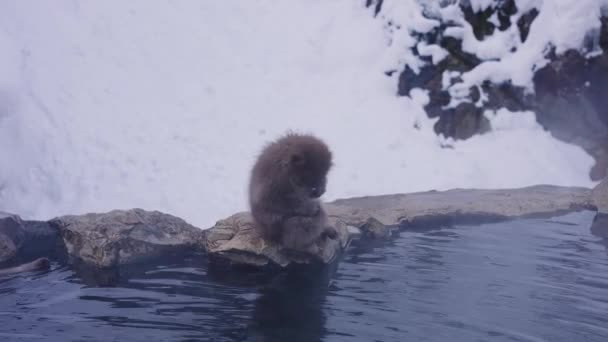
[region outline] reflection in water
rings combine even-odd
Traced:
[[[312,274],[294,273],[282,274],[275,278],[271,284],[261,289],[260,294],[255,303],[250,332],[248,341],[320,341],[325,331],[325,317],[322,310],[329,282],[329,272],[316,272]]]
[[[599,213],[594,219],[591,227],[591,231],[593,235],[605,238],[608,238],[608,214],[603,213]]]
[[[608,214],[604,213],[598,213],[594,219],[591,226],[591,233],[595,236],[602,238],[600,241],[606,248],[606,252],[608,255]]]
[[[608,341],[608,260],[606,238],[591,235],[592,214],[583,212],[550,219],[528,219],[509,222],[403,232],[398,238],[381,245],[359,245],[351,249],[337,270],[327,270],[316,273],[296,272],[276,275],[251,272],[234,273],[223,269],[209,270],[200,255],[164,261],[162,266],[134,267],[107,272],[92,272],[87,268],[55,266],[53,271],[19,275],[0,280],[0,340],[105,341],[495,341]]]

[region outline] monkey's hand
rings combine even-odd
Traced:
[[[337,238],[338,237],[338,233],[334,227],[328,226],[327,226],[323,232],[322,235],[322,237],[331,239],[333,240]]]

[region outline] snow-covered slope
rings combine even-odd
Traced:
[[[328,141],[336,157],[326,198],[464,187],[515,187],[539,183],[590,186],[588,175],[593,160],[579,148],[557,141],[535,123],[533,112],[512,117],[501,111],[492,116],[496,131],[461,142],[447,142],[453,148],[440,148],[446,142],[435,135],[422,107],[426,96],[418,91],[410,98],[396,97],[396,80],[383,75],[390,63],[396,66],[407,53],[389,46],[384,24],[363,6],[364,1],[341,0],[179,1],[162,0],[51,1],[15,0],[0,2],[0,209],[32,218],[48,218],[55,215],[133,207],[162,210],[180,216],[203,228],[216,220],[246,207],[245,190],[250,166],[263,143],[290,129],[315,133]],[[408,10],[419,9],[417,2],[403,0]]]

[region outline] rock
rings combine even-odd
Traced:
[[[35,271],[44,270],[48,270],[50,267],[50,263],[49,259],[45,258],[39,258],[35,260],[18,266],[5,269],[0,269],[0,276],[9,275],[19,273]]]
[[[592,191],[592,200],[594,204],[598,209],[598,212],[604,214],[608,214],[608,178],[606,178],[595,187]]]
[[[18,216],[0,212],[0,262],[5,262],[15,257],[20,246],[21,246],[24,239],[23,224],[21,220]]]
[[[440,23],[431,30],[412,34],[421,42],[439,46],[449,53],[445,58],[435,63],[427,56],[421,55],[416,46],[412,47],[412,53],[426,63],[418,67],[416,72],[407,66],[400,72],[397,93],[402,96],[409,96],[412,89],[421,88],[427,91],[430,100],[424,108],[430,118],[437,118],[434,127],[435,133],[456,139],[466,139],[491,130],[490,121],[484,116],[484,111],[505,108],[511,111],[534,111],[540,125],[558,139],[580,146],[595,159],[596,163],[590,172],[591,179],[598,180],[608,176],[608,99],[605,95],[608,84],[608,54],[604,52],[588,58],[587,52],[608,51],[608,16],[602,16],[599,38],[587,36],[581,51],[569,50],[558,55],[554,49],[546,56],[549,62],[536,72],[533,79],[534,93],[506,82],[497,84],[487,81],[469,88],[468,96],[455,106],[447,106],[451,99],[448,90],[463,81],[461,75],[481,65],[484,61],[476,56],[463,50],[462,41],[445,32],[454,28],[454,23],[444,19],[433,10],[423,4],[423,15]],[[468,1],[457,2],[476,38],[482,41],[498,30],[504,31],[516,24],[523,43],[527,39],[530,27],[539,14],[535,8],[520,14],[514,0],[498,1],[491,6],[478,10]],[[382,10],[383,1],[369,1],[368,7],[374,5],[376,14]],[[444,75],[454,75],[446,88]],[[454,5],[456,1],[444,1],[441,6]],[[512,18],[518,18],[517,22],[512,22]]]
[[[362,230],[354,226],[348,225],[347,226],[347,232],[353,240],[358,239],[360,239],[362,236]]]
[[[398,225],[404,228],[430,227],[440,225],[449,225],[463,223],[476,223],[497,221],[522,217],[541,216],[550,216],[571,211],[584,210],[595,210],[591,198],[591,190],[582,188],[541,185],[518,189],[492,190],[468,190],[458,189],[441,192],[435,191],[416,193],[365,197],[337,200],[325,206],[330,217],[340,220],[349,225],[363,228],[370,218],[374,218],[384,225]]]
[[[115,210],[108,213],[58,217],[50,221],[51,225],[57,227],[65,244],[66,249],[69,256],[98,267],[111,267],[139,262],[162,256],[167,253],[192,251],[200,247],[204,236],[204,232],[179,218],[156,211],[145,211],[141,209]]]
[[[312,264],[332,264],[348,246],[352,239],[375,240],[391,237],[392,227],[411,228],[425,228],[464,223],[470,224],[534,216],[551,216],[571,211],[599,208],[598,220],[608,214],[607,180],[594,189],[576,188],[543,185],[517,189],[491,190],[453,190],[365,197],[338,200],[325,205],[330,223],[339,233],[336,239],[319,239],[319,254],[312,255],[286,250],[259,237],[249,213],[239,213],[220,221],[207,231],[203,231],[176,217],[158,212],[139,209],[112,211],[108,213],[58,217],[48,222],[25,221],[14,215],[0,213],[0,261],[11,262],[43,256],[48,258],[60,249],[73,259],[83,261],[81,267],[95,266],[101,269],[130,264],[161,257],[179,257],[183,254],[205,249],[212,259],[227,261],[231,264],[259,267],[273,267],[304,266]]]
[[[592,192],[592,198],[593,204],[598,208],[598,213],[594,219],[591,229],[592,233],[595,235],[603,237],[608,238],[608,178],[606,178],[595,187]]]
[[[254,223],[250,213],[244,212],[233,215],[226,219],[218,221],[215,226],[206,231],[206,239],[205,243],[206,249],[210,256],[237,265],[248,265],[258,267],[279,267],[284,268],[296,264],[308,264],[319,262],[326,264],[332,263],[348,245],[350,241],[347,227],[341,221],[330,220],[331,224],[335,227],[338,233],[338,239],[322,239],[318,244],[320,252],[318,255],[309,255],[289,253],[278,245],[270,243],[260,237],[254,227]]]
[[[24,221],[19,216],[0,212],[0,263],[11,261],[16,258],[22,260],[35,258],[44,256],[47,257],[53,255],[59,241],[59,237],[58,232],[45,222],[35,221]]]
[[[485,95],[485,103],[478,105],[481,95],[480,90],[476,87],[469,88],[468,99],[451,108],[447,106],[450,102],[450,96],[444,84],[444,75],[448,72],[457,74],[450,82],[451,86],[462,81],[460,74],[470,71],[481,64],[483,60],[463,50],[462,41],[445,32],[454,28],[454,23],[444,20],[431,11],[425,10],[423,14],[430,19],[440,21],[439,25],[430,31],[416,34],[418,40],[432,45],[437,44],[449,53],[444,59],[435,64],[426,56],[421,56],[416,46],[411,52],[426,63],[416,73],[407,66],[399,76],[398,94],[407,97],[413,88],[421,88],[428,91],[430,102],[424,107],[430,118],[438,118],[434,126],[435,133],[458,139],[467,139],[475,135],[491,131],[490,123],[484,114],[486,110],[504,108],[514,111],[530,109],[534,100],[524,89],[512,86],[509,82],[498,84],[487,82],[479,84]],[[519,26],[523,42],[527,37],[527,29],[536,16],[533,10],[522,15],[519,22],[512,24],[511,19],[517,10],[514,0],[506,0],[475,13],[469,2],[459,2],[459,6],[477,39],[481,41],[498,30],[503,31],[514,25]],[[455,1],[445,1],[441,6],[454,5]],[[489,18],[493,17],[498,18],[498,24]]]
[[[371,240],[386,239],[390,237],[393,231],[387,226],[382,223],[378,220],[373,217],[371,217],[366,220],[366,222],[359,227],[363,239]]]

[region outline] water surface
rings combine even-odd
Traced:
[[[115,272],[89,272],[54,263],[52,272],[31,273],[0,279],[0,341],[9,341],[364,341],[608,341],[608,240],[589,233],[593,213],[583,212],[547,219],[529,219],[473,226],[432,227],[422,230],[401,232],[394,240],[378,244],[353,246],[334,272],[309,275],[290,274],[272,277],[261,274],[236,275],[225,269],[209,269],[199,256],[164,261],[161,265],[139,266]]]

